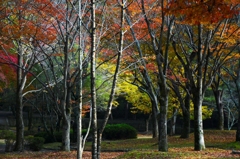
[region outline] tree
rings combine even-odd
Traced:
[[[23,95],[24,88],[26,84],[28,74],[31,69],[35,63],[38,56],[38,52],[34,51],[33,44],[33,40],[39,40],[45,43],[50,43],[56,37],[53,35],[52,28],[46,25],[45,17],[42,16],[42,13],[46,12],[49,8],[51,2],[47,1],[38,1],[34,2],[18,1],[19,2],[5,0],[1,4],[2,12],[3,17],[1,23],[1,28],[2,32],[1,37],[5,40],[0,44],[6,55],[13,50],[17,55],[17,63],[15,64],[17,72],[16,110],[16,121],[17,125],[16,132],[16,138],[15,151],[23,151],[24,130],[23,115],[22,113],[23,109]],[[44,36],[48,34],[51,36]],[[40,24],[42,25],[37,25],[37,23]]]
[[[225,18],[230,18],[234,15],[235,11],[233,7],[227,2],[222,3],[222,1],[192,1],[192,3],[185,3],[184,1],[180,1],[176,2],[172,1],[169,7],[172,11],[171,13],[180,17],[181,24],[177,33],[178,41],[173,42],[174,49],[178,57],[185,69],[186,73],[188,73],[189,81],[191,89],[191,93],[194,105],[194,138],[195,142],[194,149],[199,150],[205,149],[205,145],[204,140],[202,124],[202,103],[204,95],[206,90],[211,84],[215,76],[218,69],[223,63],[228,56],[233,52],[228,50],[223,51],[223,47],[224,48],[228,47],[225,42],[219,40],[218,37],[222,38],[222,36],[226,31],[224,26],[229,24],[227,20],[222,20]],[[177,42],[184,55],[184,60],[179,53],[175,50],[177,50]],[[183,40],[186,35],[189,42],[183,41]],[[185,33],[180,38],[181,32]]]

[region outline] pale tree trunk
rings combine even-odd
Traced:
[[[77,113],[77,159],[82,159],[83,152],[84,146],[84,140],[82,134],[82,114],[83,98],[82,100],[83,94],[82,90],[83,84],[83,53],[81,40],[79,40],[79,44],[78,42],[79,48],[78,62],[79,68],[79,77],[78,75],[79,81],[77,85],[77,94],[79,99],[78,100],[79,104],[78,105],[76,115]],[[79,37],[81,37],[82,15],[82,1],[80,0],[78,2],[78,26],[79,30],[78,31]]]
[[[96,74],[96,20],[95,22],[96,18],[95,12],[96,8],[96,2],[95,0],[91,0],[91,72],[90,70],[91,78],[91,99],[92,117],[92,127],[91,125],[92,131],[92,159],[97,159],[98,155],[97,146],[98,130],[97,121],[97,114],[96,95],[96,86],[95,82]]]
[[[202,104],[204,96],[203,87],[203,75],[202,71],[203,67],[203,62],[202,37],[202,27],[200,24],[198,27],[198,43],[197,62],[198,66],[197,71],[197,79],[195,87],[191,90],[193,90],[192,95],[193,95],[194,111],[194,149],[198,151],[204,150],[205,148],[204,136],[203,132],[202,113]],[[195,83],[193,80],[192,83]]]
[[[203,97],[200,93],[200,92],[193,93],[194,110],[194,149],[198,151],[204,150],[205,148],[204,136],[203,131],[202,114],[202,103]]]
[[[118,47],[118,53],[116,67],[113,78],[112,84],[111,91],[108,102],[107,109],[105,115],[104,120],[100,128],[99,127],[98,136],[98,147],[97,149],[98,153],[97,158],[99,159],[100,157],[101,148],[102,134],[106,125],[108,120],[111,113],[113,103],[115,94],[116,86],[119,73],[121,61],[123,49],[124,30],[124,23],[125,5],[126,1],[124,0],[122,0],[120,5],[121,7],[121,22],[120,27],[121,25],[120,33],[120,37]]]
[[[26,79],[26,77],[25,72],[23,75],[23,69],[22,71],[23,65],[23,53],[22,46],[21,42],[18,42],[18,59],[17,76],[17,80],[16,105],[16,141],[14,151],[23,151],[24,149],[24,129],[23,112],[23,90],[25,85]]]

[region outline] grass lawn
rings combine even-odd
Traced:
[[[240,142],[235,142],[235,131],[227,131],[209,130],[205,130],[204,134],[206,146],[206,150],[202,151],[194,151],[193,144],[194,137],[192,133],[189,139],[182,139],[177,136],[168,136],[169,146],[169,152],[161,152],[157,151],[158,148],[157,139],[153,139],[148,136],[142,136],[137,139],[124,140],[106,141],[102,141],[102,149],[101,158],[104,159],[116,158],[119,159],[165,159],[177,159],[182,158],[186,159],[203,158],[210,158],[208,159],[217,158],[240,158],[240,154],[232,154],[232,150],[240,151]],[[51,144],[45,144],[44,147],[49,148],[56,149],[56,151],[51,151],[46,150],[39,152],[31,152],[29,151],[21,153],[13,152],[15,153],[1,153],[0,158],[38,158],[47,159],[54,158],[65,159],[76,158],[76,151],[66,152],[57,151],[59,149],[60,143],[55,143]],[[91,147],[91,143],[87,143],[85,149],[83,159],[91,158],[91,152],[90,154]]]

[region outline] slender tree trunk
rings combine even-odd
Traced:
[[[240,141],[240,108],[238,108],[238,121],[237,126],[236,137],[236,141]],[[240,99],[239,97],[239,101],[240,103]]]
[[[176,125],[177,111],[178,111],[176,107],[174,107],[173,110],[172,114],[173,112],[173,116],[171,120],[171,128],[170,135],[173,135],[171,136],[175,135],[176,129]]]
[[[158,104],[154,101],[150,102],[152,103],[152,138],[157,138],[159,134],[158,133],[158,119],[157,114],[158,116],[158,110],[156,110],[156,106],[157,107],[159,106],[155,104]]]
[[[97,143],[98,141],[98,134],[97,118],[97,114],[96,95],[96,87],[95,83],[96,69],[96,21],[95,14],[96,6],[96,2],[95,0],[91,0],[91,39],[91,74],[91,98],[92,116],[92,127],[91,125],[92,131],[92,159],[97,159],[98,157]]]
[[[23,151],[24,149],[23,143],[24,141],[24,128],[23,113],[22,96],[22,91],[20,90],[19,89],[18,93],[16,109],[16,142],[15,146],[14,151]]]
[[[65,103],[62,104],[65,104],[65,109],[63,115],[62,136],[62,150],[65,151],[70,151],[70,136],[71,120],[71,102],[70,104],[71,100],[71,90],[69,84],[70,82],[68,81],[67,83],[68,87],[67,91],[67,95]]]
[[[15,146],[14,151],[23,151],[24,149],[24,128],[23,111],[23,89],[25,85],[26,79],[26,78],[23,74],[23,69],[22,71],[23,65],[23,60],[22,45],[20,41],[18,44],[18,59],[17,76],[17,90],[16,95],[17,93],[16,102],[16,142]]]
[[[79,44],[78,42],[79,48],[78,62],[79,66],[79,81],[77,85],[77,93],[79,100],[78,98],[79,103],[77,109],[76,116],[77,114],[77,159],[82,159],[83,151],[85,145],[84,144],[84,139],[82,135],[82,112],[83,100],[82,98],[83,94],[82,90],[83,84],[83,53],[81,40],[80,41],[79,39]],[[78,22],[79,34],[79,38],[81,39],[82,36],[82,16],[82,1],[80,0],[78,2],[78,15],[79,17]]]
[[[190,96],[187,94],[184,101],[185,101],[184,104],[185,105],[183,110],[182,108],[183,114],[183,125],[182,132],[180,138],[189,138],[190,130]]]
[[[238,97],[238,121],[237,126],[236,137],[236,141],[240,141],[240,97]],[[240,95],[240,61],[239,59],[238,64],[237,77],[235,83],[235,84],[237,88],[238,95]]]
[[[111,92],[109,97],[107,109],[105,115],[104,120],[101,126],[98,131],[98,147],[97,149],[98,153],[97,158],[100,158],[101,147],[102,135],[103,132],[108,120],[112,110],[112,107],[114,99],[117,82],[118,77],[120,68],[121,61],[123,49],[123,44],[124,34],[123,27],[124,29],[124,24],[125,18],[124,20],[125,9],[125,5],[126,1],[124,0],[122,0],[120,5],[121,7],[121,27],[119,42],[118,46],[118,53],[116,67],[114,74],[112,83]]]
[[[215,99],[218,112],[218,129],[220,130],[224,130],[224,113],[222,101],[223,90],[216,90],[212,89],[214,94]]]

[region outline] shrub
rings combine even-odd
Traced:
[[[15,133],[13,131],[9,130],[2,130],[0,133],[1,138],[4,139],[5,139],[5,145],[6,143],[5,148],[5,152],[9,152],[13,151],[13,148],[16,140]]]
[[[53,133],[56,140],[56,142],[62,142],[62,131],[58,131],[60,132],[55,132]]]
[[[127,124],[107,124],[105,128],[103,133],[103,137],[106,139],[112,140],[121,139],[128,139],[137,138],[137,130],[131,126]]]
[[[53,136],[49,134],[46,132],[40,132],[34,135],[34,137],[41,137],[45,139],[45,143],[61,142],[62,142],[62,131],[58,131],[60,132],[55,132],[54,131]],[[74,135],[72,129],[70,132],[70,136],[71,142],[76,142],[76,138],[74,141]],[[82,135],[84,135],[85,137],[87,130],[83,129],[82,131]],[[76,133],[75,135],[77,135]]]
[[[55,142],[55,138],[47,133],[48,132],[40,132],[36,134],[35,133],[34,137],[41,137],[45,139],[45,143],[50,143]]]
[[[42,149],[43,147],[43,145],[45,141],[46,140],[42,137],[27,136],[25,139],[27,147],[28,145],[30,149],[34,151],[38,151]]]

